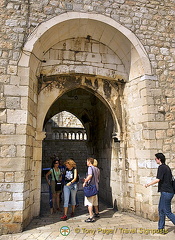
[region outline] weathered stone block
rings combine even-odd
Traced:
[[[22,230],[22,225],[18,223],[5,223],[7,224],[3,224],[2,229],[2,234],[7,234],[21,232]]]
[[[0,195],[0,201],[3,201],[1,202],[6,201],[11,201],[12,199],[12,194],[8,192],[1,192]]]
[[[15,211],[19,211],[24,209],[24,202],[22,201],[16,201],[18,202],[10,201],[4,201],[6,202],[1,202],[0,205],[0,211],[6,212],[6,211],[8,212],[13,211],[11,212]]]
[[[7,68],[7,74],[16,75],[17,73],[17,66],[11,65],[10,64]]]
[[[6,19],[5,25],[9,26],[13,26],[13,27],[18,25],[18,20],[8,19],[7,21]]]
[[[164,130],[156,130],[156,137],[157,139],[161,139],[166,137],[166,131]]]
[[[4,172],[0,172],[0,182],[4,182],[4,176],[5,178],[4,173]]]
[[[22,192],[24,187],[24,183],[4,183],[0,185],[0,187],[1,191],[8,192]]]
[[[152,199],[151,204],[157,205],[159,203],[160,195],[158,196],[153,196]]]
[[[10,75],[5,75],[1,74],[0,77],[0,82],[7,83],[9,83],[10,79]]]
[[[5,108],[6,100],[4,97],[1,97],[0,100],[0,109],[4,109]]]
[[[102,61],[101,55],[96,53],[88,53],[85,60],[89,62],[93,62],[91,63],[97,62],[97,63]]]
[[[22,124],[26,124],[27,122],[27,111],[23,110],[7,110],[7,123],[13,123]]]
[[[4,88],[4,93],[5,95],[16,96],[27,96],[28,94],[28,87],[26,86],[21,86],[9,85],[5,85]]]
[[[153,130],[156,129],[154,130],[159,129],[165,130],[163,129],[168,129],[168,122],[148,122],[144,124],[145,128],[150,128],[148,129]]]
[[[20,81],[20,77],[19,76],[15,76],[11,75],[10,80],[10,84],[13,85],[19,85]]]
[[[6,121],[6,109],[0,109],[0,123],[5,123]]]
[[[36,149],[34,150],[33,155],[34,159],[39,160],[41,159],[42,153],[43,152],[38,151],[38,148],[34,148]]]
[[[92,53],[99,53],[100,51],[100,44],[94,43],[92,43]]]
[[[7,97],[6,100],[6,107],[10,109],[20,109],[20,97]]]
[[[13,215],[11,212],[4,212],[0,213],[0,222],[3,223],[7,223],[11,222]]]
[[[18,211],[14,213],[13,218],[13,222],[16,223],[22,223],[23,219],[23,215],[22,211]]]
[[[155,139],[155,130],[143,130],[143,138],[146,139]]]
[[[24,182],[25,178],[26,172],[22,171],[20,172],[15,172],[15,176],[14,179],[15,177],[15,182]]]
[[[164,153],[172,151],[171,150],[171,145],[164,145],[163,147],[163,151]]]
[[[14,201],[20,201],[24,199],[24,193],[19,193],[15,192],[17,193],[12,193],[13,202]]]
[[[26,133],[26,131],[27,125],[19,124],[21,125],[17,124],[16,127],[16,134],[21,135],[27,134]]]
[[[135,196],[135,184],[131,183],[128,183],[127,186],[126,192],[128,193],[128,197],[134,198]]]
[[[26,148],[28,148],[24,145],[19,145],[18,144],[17,149],[16,153],[17,151],[16,156],[19,157],[17,156],[21,157],[25,157],[26,152]]]
[[[10,145],[3,145],[1,148],[1,156],[4,157],[15,157],[16,155],[16,146],[12,145],[8,146]]]
[[[14,134],[15,132],[15,125],[13,124],[1,124],[1,130],[2,134],[7,135]]]
[[[5,182],[13,182],[14,180],[14,173],[12,172],[6,172],[5,175]]]

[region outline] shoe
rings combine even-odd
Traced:
[[[100,214],[98,213],[94,213],[94,217],[99,218],[100,216]]]
[[[165,235],[169,232],[168,231],[167,229],[158,229],[156,233],[157,236],[157,234],[160,235]]]
[[[74,217],[74,212],[72,212],[71,215],[71,217]]]
[[[95,222],[95,219],[94,218],[90,218],[89,216],[89,218],[84,221],[87,222]]]
[[[61,217],[60,220],[65,221],[67,220],[67,216],[65,215]]]

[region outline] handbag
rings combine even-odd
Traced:
[[[96,185],[91,184],[91,181],[90,183],[86,184],[84,188],[82,189],[84,190],[84,194],[86,197],[90,197],[96,195],[98,192]],[[93,175],[94,175],[93,171],[93,167],[92,170]]]
[[[61,183],[62,182],[57,181],[55,175],[54,170],[53,168],[53,173],[55,180],[55,191],[58,192],[56,191],[61,191],[62,188]]]
[[[55,191],[61,191],[61,182],[55,181]]]
[[[88,184],[84,187],[83,191],[84,189],[84,194],[86,197],[90,197],[95,195],[99,192],[98,191],[96,187],[96,185]]]

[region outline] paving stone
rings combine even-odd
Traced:
[[[100,217],[96,222],[92,223],[85,223],[84,221],[87,217],[87,208],[83,206],[83,192],[80,191],[78,194],[80,206],[76,208],[76,215],[74,218],[70,218],[66,221],[60,221],[61,212],[51,215],[49,211],[49,204],[47,207],[44,203],[44,209],[42,205],[40,218],[35,218],[29,225],[22,233],[15,234],[3,235],[0,238],[0,240],[21,240],[25,239],[42,240],[57,240],[55,239],[76,240],[91,240],[89,239],[98,240],[104,240],[109,239],[114,240],[129,240],[127,239],[136,240],[156,240],[168,238],[173,239],[175,235],[175,228],[171,222],[169,221],[166,222],[166,228],[169,232],[165,235],[157,234],[153,234],[150,232],[157,229],[157,223],[137,216],[132,213],[122,212],[117,212],[112,209],[108,209],[106,205],[101,202],[99,203]],[[66,236],[61,236],[60,230],[62,226],[66,226],[70,228],[70,234]]]

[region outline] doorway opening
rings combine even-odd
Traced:
[[[116,131],[114,120],[110,108],[90,89],[76,88],[77,89],[70,90],[66,92],[61,96],[57,98],[48,111],[45,118],[44,129],[46,132],[46,137],[43,141],[43,169],[51,166],[51,154],[56,156],[64,162],[67,158],[73,158],[77,164],[77,169],[83,179],[85,176],[87,171],[86,160],[89,157],[93,157],[97,159],[101,174],[101,179],[99,189],[99,195],[105,202],[113,206],[114,202],[112,192],[113,179],[110,177],[117,160],[119,147],[119,142],[114,141],[113,135],[115,129]],[[76,121],[76,125],[72,123]],[[49,160],[50,164],[48,164]]]

